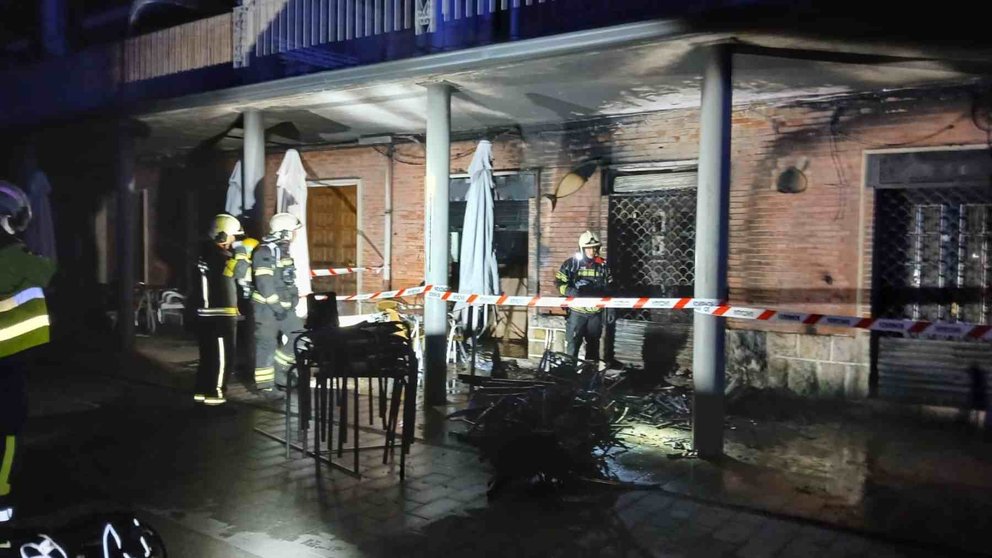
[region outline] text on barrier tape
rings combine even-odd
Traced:
[[[431,291],[434,287],[428,284],[427,286],[413,287],[390,291],[384,291],[380,292],[359,294],[353,295],[337,296],[337,300],[342,301],[384,300],[387,299],[418,295]]]
[[[722,317],[807,325],[819,325],[845,327],[888,332],[987,340],[992,340],[992,326],[955,322],[937,322],[895,319],[849,317],[754,308],[719,305],[695,309],[699,312]]]
[[[650,298],[646,297],[636,298],[602,297],[548,297],[529,295],[522,296],[469,294],[435,289],[427,294],[427,298],[438,298],[451,302],[460,302],[472,305],[483,305],[538,307],[618,308],[627,309],[689,309],[713,307],[721,303],[716,299],[676,298]]]
[[[344,275],[369,271],[379,273],[382,269],[381,267],[377,268],[361,267],[346,267],[342,268],[337,268],[315,269],[311,269],[311,276],[316,277],[323,277]]]
[[[672,298],[568,297],[546,297],[531,295],[518,296],[473,294],[450,291],[448,287],[428,285],[397,290],[336,297],[342,301],[380,300],[424,294],[428,298],[474,305],[487,305],[529,307],[562,307],[640,309],[691,309],[701,313],[728,318],[755,320],[804,325],[821,325],[920,335],[930,335],[980,340],[992,340],[992,326],[957,322],[931,322],[927,321],[840,316],[732,306],[724,304],[718,299]]]
[[[427,298],[438,299],[450,302],[460,302],[472,305],[484,305],[540,307],[619,308],[626,309],[689,309],[715,307],[722,301],[715,299],[677,298],[651,298],[647,297],[631,298],[609,297],[549,297],[530,295],[519,296],[501,295],[484,295],[454,292],[443,286],[427,285],[396,290],[341,296],[337,296],[337,300],[348,301],[380,300],[425,294]]]

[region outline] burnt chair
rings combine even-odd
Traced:
[[[295,348],[298,376],[299,424],[303,440],[307,439],[310,420],[313,419],[313,457],[359,477],[359,452],[368,450],[383,449],[382,461],[385,465],[395,453],[398,427],[402,409],[402,424],[400,462],[400,479],[405,478],[405,460],[414,436],[415,410],[418,365],[407,326],[400,322],[365,323],[339,328],[334,293],[311,295],[311,316],[305,333],[299,337]],[[385,435],[385,442],[382,446],[360,447],[360,387],[363,382],[367,387],[369,427],[374,425],[378,417]],[[353,452],[354,468],[350,469],[333,462],[335,428],[337,429],[336,452],[340,459],[347,452]],[[349,429],[352,447],[344,448],[349,442]]]

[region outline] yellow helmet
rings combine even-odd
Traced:
[[[215,216],[209,232],[209,236],[216,241],[225,241],[227,235],[234,236],[244,235],[244,231],[238,219],[229,214],[223,213]]]
[[[579,241],[579,245],[580,249],[596,247],[601,247],[600,237],[591,231],[586,230],[580,237]]]
[[[259,241],[254,238],[249,237],[242,240],[241,244],[245,249],[248,254],[251,254],[255,248],[259,245]]]

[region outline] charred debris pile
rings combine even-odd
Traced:
[[[686,388],[668,385],[634,392],[624,387],[634,370],[602,370],[598,363],[578,360],[564,353],[545,352],[533,378],[500,378],[460,375],[459,379],[473,387],[468,408],[449,415],[449,419],[465,422],[466,428],[456,436],[477,449],[482,460],[491,463],[495,472],[488,491],[491,499],[504,487],[515,480],[528,482],[533,486],[554,487],[570,481],[618,482],[611,470],[610,460],[629,449],[622,439],[622,430],[635,424],[690,430],[691,394]]]

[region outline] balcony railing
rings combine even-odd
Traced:
[[[247,67],[252,53],[256,56],[265,56],[315,46],[413,29],[418,34],[435,32],[437,18],[447,21],[492,14],[534,4],[541,4],[554,0],[252,0],[234,10],[234,67]]]
[[[133,82],[232,62],[232,14],[224,14],[197,21],[128,39],[124,46],[124,68],[123,77],[126,82]]]

